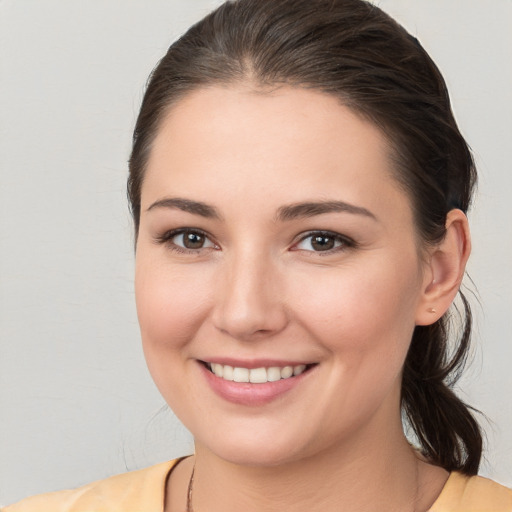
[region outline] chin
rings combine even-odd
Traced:
[[[241,466],[260,467],[274,467],[281,466],[294,461],[289,450],[285,452],[284,450],[276,450],[275,447],[270,446],[263,449],[259,446],[255,447],[226,447],[226,449],[219,449],[215,454],[220,458],[232,464]]]
[[[226,431],[219,432],[217,436],[211,431],[202,439],[196,439],[196,450],[201,448],[230,463],[243,466],[264,467],[273,467],[287,464],[301,459],[310,455],[307,448],[309,443],[304,439],[290,433],[281,428],[278,432],[244,429],[239,429],[226,435]]]

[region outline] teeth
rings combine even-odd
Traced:
[[[297,376],[303,373],[306,369],[306,365],[302,365],[279,367],[272,367],[266,368],[262,367],[253,369],[249,369],[241,367],[233,367],[228,365],[224,365],[216,363],[209,363],[210,370],[217,376],[229,381],[244,383],[259,383],[274,382],[283,379],[287,379],[293,376]]]
[[[293,367],[291,366],[287,366],[281,369],[281,377],[282,379],[286,379],[292,376],[293,374]]]
[[[228,365],[222,366],[224,365],[218,364],[215,366],[217,367],[217,371],[216,371],[212,369],[217,376],[222,377],[226,380],[232,381],[234,378],[234,368]]]
[[[238,382],[249,382],[249,373],[250,373],[249,369],[245,368],[235,367],[233,371],[233,381]]]
[[[249,375],[249,381],[252,383],[263,383],[267,382],[267,370],[264,368],[259,368],[255,369],[252,369],[248,371]]]
[[[306,370],[306,365],[296,365],[298,366],[294,366],[293,371],[293,375],[295,376],[299,375],[304,372],[305,368]]]
[[[277,381],[281,379],[281,369],[278,367],[271,367],[267,369],[267,380],[270,382]]]
[[[217,375],[221,377],[223,377],[224,373],[223,369],[224,369],[223,365],[212,363],[211,368],[212,366],[212,371]],[[228,367],[228,372],[227,372],[231,377],[226,380],[232,380],[232,367]],[[230,375],[229,371],[231,371]],[[227,378],[227,374],[226,377]]]

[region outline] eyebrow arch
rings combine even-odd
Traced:
[[[311,217],[318,215],[335,212],[340,212],[366,216],[376,221],[377,221],[377,217],[370,211],[365,208],[357,206],[341,201],[322,201],[318,202],[310,202],[298,203],[280,207],[277,214],[277,220],[282,221],[286,221],[293,220],[298,218]]]
[[[221,217],[217,210],[214,207],[202,202],[181,198],[164,198],[153,203],[146,209],[149,211],[158,208],[162,208],[177,209],[207,218],[221,219]]]

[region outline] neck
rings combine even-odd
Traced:
[[[418,499],[422,468],[422,464],[405,439],[400,426],[397,432],[388,432],[386,436],[360,435],[358,439],[307,458],[271,467],[259,467],[234,464],[219,458],[199,443],[196,446],[195,471],[192,506],[196,512],[233,512],[241,510],[252,512],[264,510],[271,512],[290,510],[298,512],[350,510],[354,512],[365,512],[377,510],[391,510],[420,511]]]

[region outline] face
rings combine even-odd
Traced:
[[[379,130],[340,104],[335,97],[301,89],[283,88],[267,93],[241,86],[208,88],[191,93],[169,112],[154,142],[142,190],[142,206],[136,258],[136,299],[145,355],[151,373],[165,400],[194,435],[198,447],[232,462],[271,466],[304,458],[327,449],[334,450],[376,431],[384,434],[399,424],[400,376],[421,303],[425,280],[409,199],[394,180],[386,143]]]

